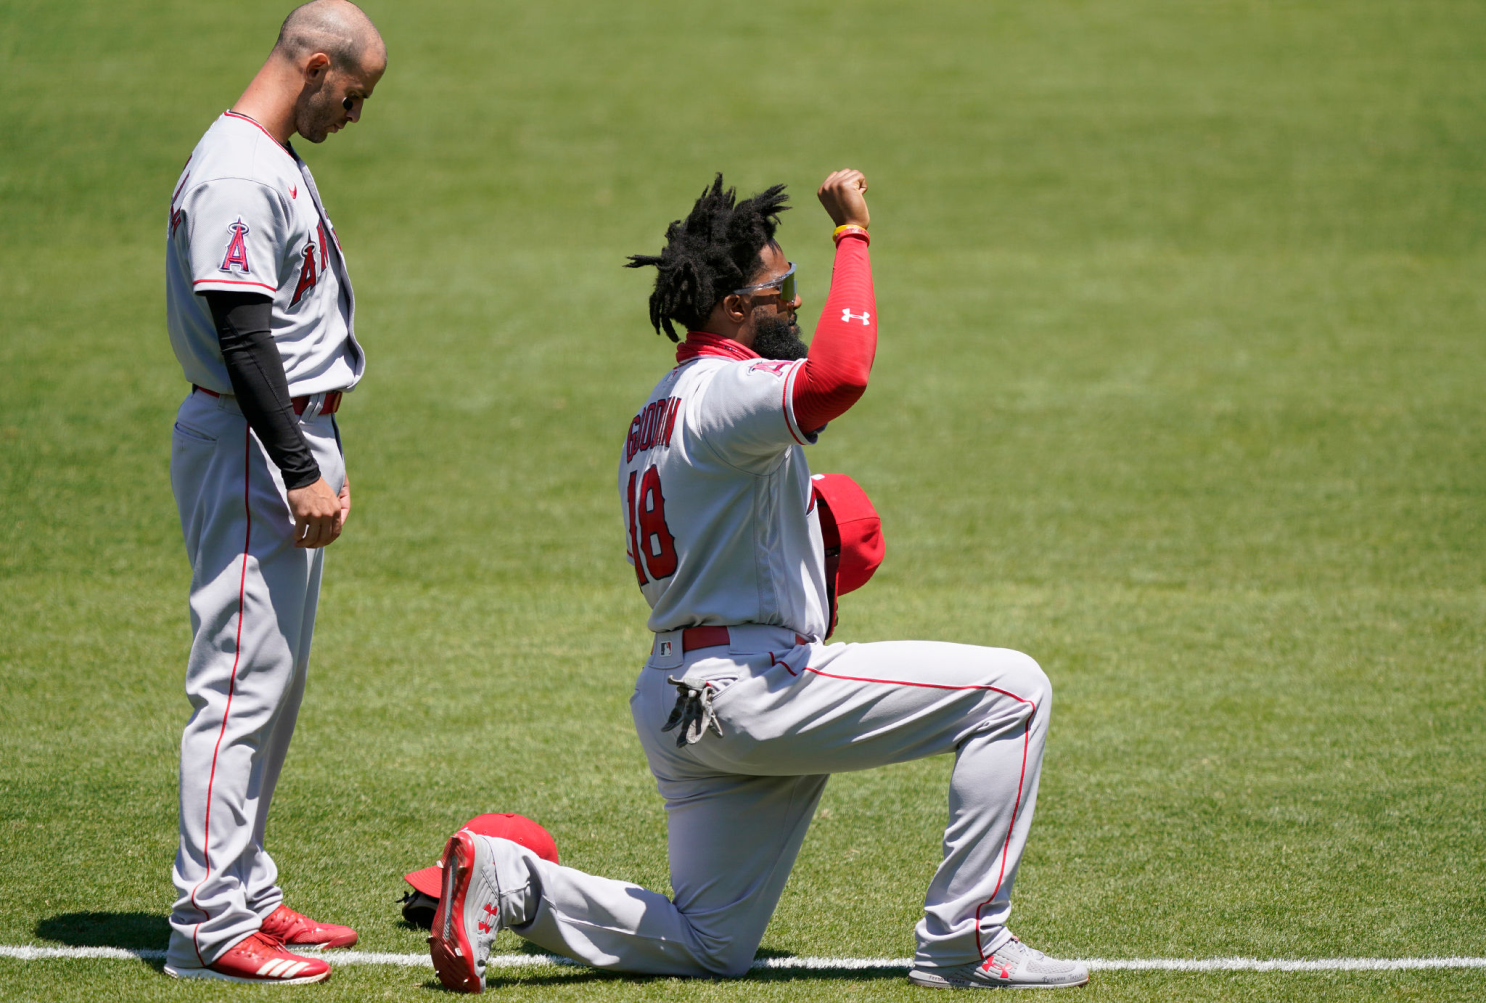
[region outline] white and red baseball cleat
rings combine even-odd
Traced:
[[[429,940],[434,967],[443,985],[453,991],[478,994],[486,989],[485,968],[492,945],[501,926],[499,914],[500,895],[485,840],[466,830],[459,830],[447,843],[441,862],[444,881]]]
[[[356,943],[359,937],[354,929],[341,925],[319,923],[282,904],[261,922],[261,932],[288,945],[318,949],[347,947]]]
[[[299,956],[286,950],[281,942],[259,931],[252,934],[236,944],[210,965],[201,968],[164,966],[165,973],[176,978],[210,979],[233,982],[293,985],[321,982],[329,978],[332,969],[324,960]]]
[[[926,968],[915,965],[909,972],[909,982],[932,988],[1048,988],[1081,986],[1089,981],[1087,966],[1079,962],[1053,958],[1020,942],[1014,935],[984,961],[943,968]]]

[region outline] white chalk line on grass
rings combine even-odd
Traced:
[[[1176,971],[1183,972],[1254,971],[1258,972],[1381,971],[1437,969],[1486,969],[1486,957],[1271,959],[1232,957],[1199,959],[1082,959],[1091,971]],[[28,961],[54,959],[164,960],[166,951],[155,949],[132,950],[108,947],[52,947],[21,945],[12,946],[0,945],[0,958]],[[755,970],[786,970],[847,971],[909,969],[910,959],[789,956],[756,959],[750,967]],[[338,951],[331,953],[299,952],[321,957],[337,965],[382,965],[421,968],[432,968],[429,955],[380,952]],[[490,956],[488,968],[527,968],[580,965],[569,959],[550,955],[498,954]]]

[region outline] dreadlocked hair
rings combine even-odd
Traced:
[[[656,267],[659,272],[649,302],[650,321],[658,334],[663,330],[673,342],[679,341],[672,319],[693,330],[703,326],[714,307],[729,293],[744,286],[762,267],[761,250],[773,241],[781,212],[788,210],[784,184],[776,185],[738,203],[735,188],[723,189],[723,175],[719,172],[711,186],[705,189],[685,220],[672,221],[666,232],[667,244],[659,255],[630,255],[627,268]]]

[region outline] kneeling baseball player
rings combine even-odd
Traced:
[[[936,642],[826,643],[834,617],[841,533],[807,467],[803,450],[864,394],[875,352],[877,318],[870,269],[866,178],[845,169],[829,175],[817,194],[836,226],[833,281],[812,345],[799,340],[795,270],[774,238],[786,197],[778,185],[739,203],[718,177],[685,219],[672,223],[660,255],[632,257],[630,267],[655,266],[659,272],[650,301],[651,323],[677,341],[673,320],[688,328],[675,360],[631,422],[619,465],[618,485],[634,572],[652,611],[653,648],[630,698],[634,722],[667,809],[673,897],[560,866],[514,841],[461,830],[448,841],[441,861],[443,886],[430,940],[434,965],[446,987],[482,992],[490,946],[501,927],[551,951],[606,970],[677,976],[740,975],[749,969],[830,774],[954,752],[943,859],[928,889],[910,981],[931,988],[1074,986],[1088,981],[1085,966],[1049,957],[1020,942],[1007,927],[1012,886],[1032,820],[1052,695],[1048,679],[1033,659],[1016,651]]]

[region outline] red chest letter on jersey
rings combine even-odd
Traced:
[[[291,301],[291,306],[298,304],[305,292],[313,288],[317,282],[317,273],[315,261],[315,246],[314,242],[308,242],[305,247],[300,277]]]
[[[184,216],[184,209],[177,209],[176,202],[190,177],[188,171],[182,179],[180,184],[172,196],[170,210],[170,237],[173,238]]]

